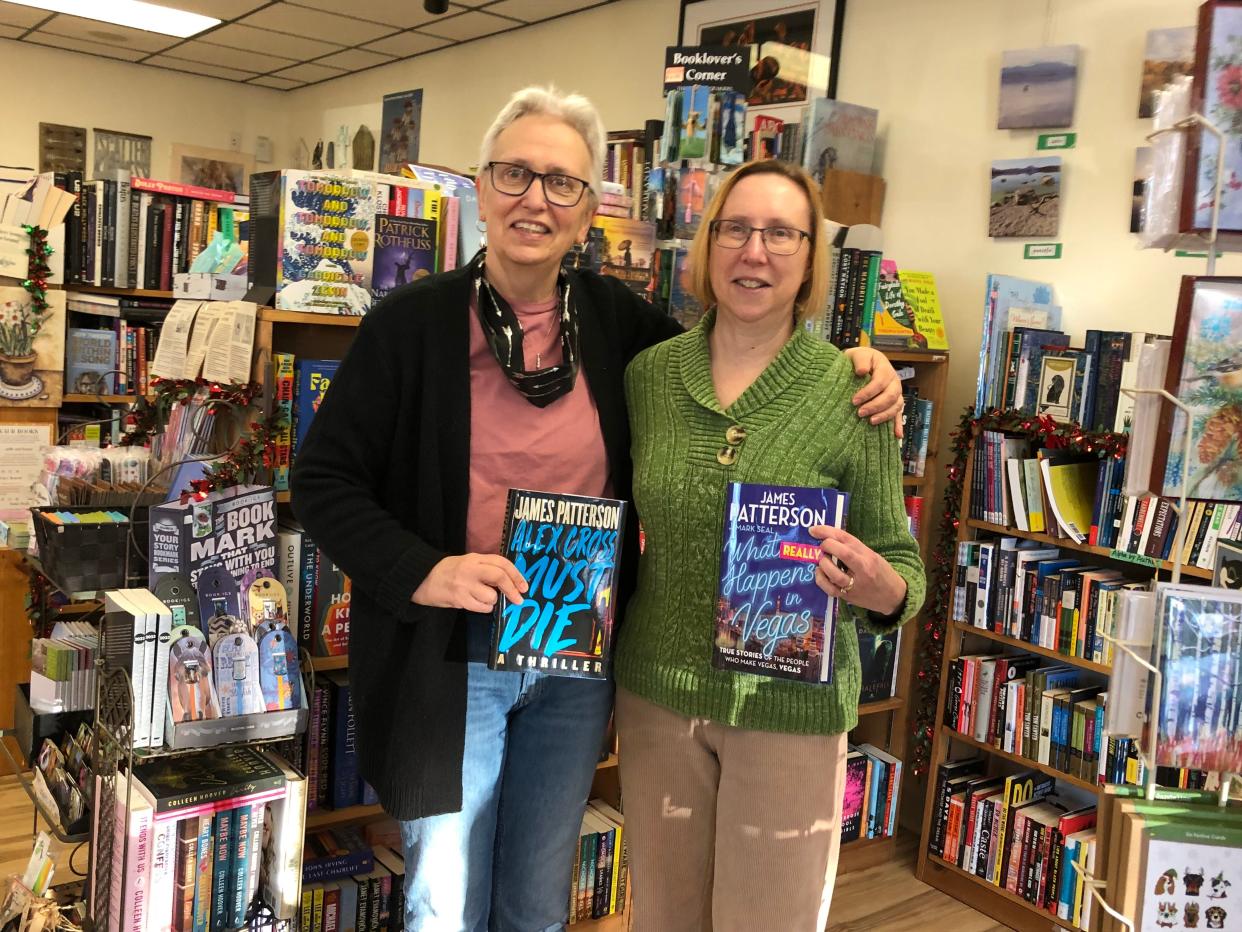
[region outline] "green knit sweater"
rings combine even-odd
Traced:
[[[925,599],[925,576],[917,545],[909,533],[903,503],[899,449],[890,424],[872,426],[857,415],[849,399],[862,382],[840,350],[799,330],[758,378],[726,411],[717,403],[707,338],[715,316],[708,315],[691,331],[643,351],[626,369],[626,391],[633,437],[634,500],[645,534],[637,591],[629,603],[613,666],[618,685],[681,714],[756,730],[823,735],[846,732],[856,724],[861,672],[854,616],[873,628],[877,620],[858,608],[843,613],[837,627],[833,683],[825,686],[712,669],[711,661],[726,485],[730,481],[839,488],[850,493],[848,530],[888,560],[909,586],[904,608],[888,629],[913,617]],[[731,425],[746,429],[735,460],[727,466],[717,460]]]

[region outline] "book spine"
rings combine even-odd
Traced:
[[[305,531],[301,531],[302,550],[300,575],[301,583],[301,593],[299,597],[299,611],[297,635],[299,646],[310,651],[314,645],[315,615],[314,608],[318,558],[317,549],[309,535]]]
[[[233,810],[227,810],[217,813],[215,819],[211,898],[212,927],[223,926],[224,917],[231,914],[231,904],[229,898],[229,883],[231,871],[231,858],[233,842]]]
[[[154,824],[150,877],[147,895],[149,917],[165,929],[174,914],[174,904],[176,900],[176,853],[177,823],[170,820]]]
[[[166,291],[171,290],[176,240],[176,222],[177,210],[176,205],[168,204],[162,214],[162,229],[160,251],[159,280],[158,289]]]
[[[331,808],[342,809],[358,804],[360,797],[360,787],[355,746],[355,728],[349,684],[342,679],[332,681],[333,697],[333,708],[332,787]]]
[[[248,905],[249,865],[252,827],[251,823],[252,811],[249,806],[240,806],[233,809],[230,875],[227,895],[231,912],[230,925],[235,928],[244,925]]]
[[[194,919],[193,932],[208,932],[210,925],[214,869],[214,828],[215,818],[209,814],[198,818],[197,855],[197,875],[194,886],[193,915]]]

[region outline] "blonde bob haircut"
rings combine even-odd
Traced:
[[[712,223],[719,217],[731,191],[743,178],[761,175],[774,175],[787,179],[801,189],[806,196],[810,208],[809,275],[796,296],[794,306],[795,321],[801,323],[810,315],[822,311],[826,305],[830,271],[829,245],[825,233],[826,224],[819,188],[809,174],[797,166],[771,159],[745,163],[727,177],[705,210],[689,251],[690,290],[706,309],[717,305],[710,278],[710,255],[714,245],[711,234]]]
[[[496,116],[483,137],[480,154],[479,173],[492,160],[497,138],[505,129],[524,116],[533,115],[547,116],[561,120],[577,132],[584,141],[590,157],[590,189],[588,193],[591,203],[597,204],[602,185],[602,172],[605,159],[606,133],[601,117],[591,101],[584,96],[573,93],[566,94],[551,86],[542,87],[532,85],[516,91]]]

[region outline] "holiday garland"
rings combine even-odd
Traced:
[[[30,244],[26,251],[28,258],[28,270],[27,277],[22,283],[22,287],[30,294],[36,320],[41,322],[48,312],[47,288],[50,271],[48,259],[54,251],[47,243],[47,231],[39,227],[25,224],[23,228],[29,236]],[[37,323],[34,329],[37,334]]]
[[[138,397],[121,441],[125,446],[144,443],[164,429],[175,405],[186,405],[203,390],[207,391],[206,409],[212,416],[230,408],[242,410],[250,408],[261,387],[255,383],[221,384],[201,379],[165,379],[156,377],[149,383],[154,398]],[[205,477],[191,482],[193,493],[203,497],[209,492],[256,481],[261,473],[273,467],[277,435],[284,424],[284,417],[278,410],[259,420],[252,420],[242,439],[208,466]],[[183,492],[184,499],[192,493]]]
[[[981,431],[990,430],[1029,436],[1044,448],[1067,450],[1076,453],[1118,457],[1124,456],[1128,437],[1123,434],[1086,432],[1078,424],[1060,424],[1048,416],[1035,416],[1012,410],[991,409],[977,417],[969,406],[961,416],[958,427],[950,434],[953,459],[948,466],[942,513],[930,565],[927,569],[928,585],[918,646],[915,713],[913,717],[911,764],[916,774],[927,773],[939,699],[939,684],[946,628],[952,603],[952,581],[968,456],[973,442]]]

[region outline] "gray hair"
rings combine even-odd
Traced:
[[[575,93],[565,94],[553,87],[529,86],[514,93],[497,115],[483,137],[480,156],[479,172],[491,161],[496,141],[501,133],[521,117],[531,115],[544,115],[560,119],[578,132],[586,145],[591,160],[590,171],[591,195],[597,202],[602,185],[602,175],[605,156],[606,133],[601,117],[592,103],[584,96]]]

